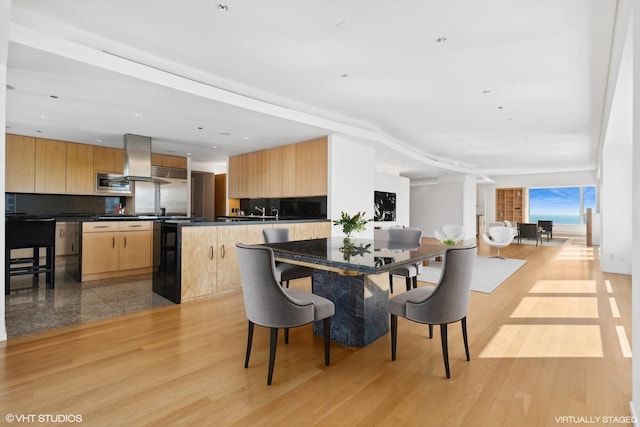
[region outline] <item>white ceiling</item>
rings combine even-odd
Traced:
[[[224,163],[229,155],[296,142],[339,132],[375,147],[378,167],[416,180],[463,172],[486,177],[522,173],[594,170],[600,136],[616,2],[597,0],[222,0],[192,0],[186,3],[168,0],[13,0],[8,65],[7,132],[121,147],[123,133],[152,136],[155,151],[191,155],[194,162]]]

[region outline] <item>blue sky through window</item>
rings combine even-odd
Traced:
[[[580,191],[581,187],[554,187],[552,188],[533,188],[529,189],[529,216],[531,222],[536,222],[540,219],[552,220],[556,223],[561,224],[580,224]],[[583,187],[583,201],[584,209],[590,207],[595,211],[595,203],[596,195],[594,186]]]

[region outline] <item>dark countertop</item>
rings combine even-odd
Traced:
[[[321,222],[328,222],[331,220],[323,218],[319,219],[277,219],[279,220],[271,219],[258,219],[262,217],[253,217],[253,220],[249,215],[247,220],[239,221],[211,222],[192,220],[184,218],[180,219],[168,219],[162,222],[169,226],[233,226],[240,225],[263,224],[266,222],[271,223],[285,224],[290,223]]]

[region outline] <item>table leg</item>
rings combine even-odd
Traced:
[[[364,347],[384,335],[388,333],[388,308],[389,294],[388,273],[373,275],[348,276],[324,270],[314,270],[312,281],[313,292],[330,300],[335,304],[335,314],[331,321],[331,340],[349,347]],[[323,332],[322,322],[315,322],[313,330],[315,334],[322,336]]]

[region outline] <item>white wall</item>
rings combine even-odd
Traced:
[[[385,173],[375,172],[375,191],[393,192],[396,193],[396,221],[374,222],[374,227],[388,228],[394,226],[410,226],[410,179],[396,175],[392,175]]]
[[[449,224],[463,224],[465,219],[465,181],[463,176],[456,179],[445,180],[433,185],[417,185],[411,186],[410,193],[410,209],[411,227],[422,228],[424,237],[434,237],[434,230],[439,229],[442,225]],[[475,193],[473,196],[473,202],[475,205]]]
[[[6,129],[6,95],[7,73],[7,65],[11,0],[0,0],[0,125],[2,129]],[[5,194],[5,131],[0,134],[0,156],[2,160],[0,170],[0,193]],[[7,335],[5,317],[5,298],[0,298],[0,341],[6,341]],[[4,250],[2,251],[0,266],[0,277],[4,278],[5,268]],[[5,226],[0,227],[0,240],[5,243]],[[1,197],[0,207],[4,212],[5,208],[5,198]]]
[[[600,252],[600,262],[602,271],[623,274],[631,274],[631,255],[632,245],[631,226],[632,222],[631,207],[632,178],[631,147],[616,146],[614,147],[604,147],[603,154],[601,208],[601,226],[604,231],[601,235]]]
[[[375,155],[374,149],[366,145],[354,141],[347,137],[340,135],[330,135],[328,142],[329,155],[328,166],[329,188],[327,206],[330,219],[334,220],[339,218],[342,210],[351,215],[364,210],[369,218],[373,218],[375,170],[374,172]],[[365,231],[356,235],[356,237],[373,239],[373,222],[369,222]],[[342,236],[343,234],[339,226],[332,226],[332,236]]]

